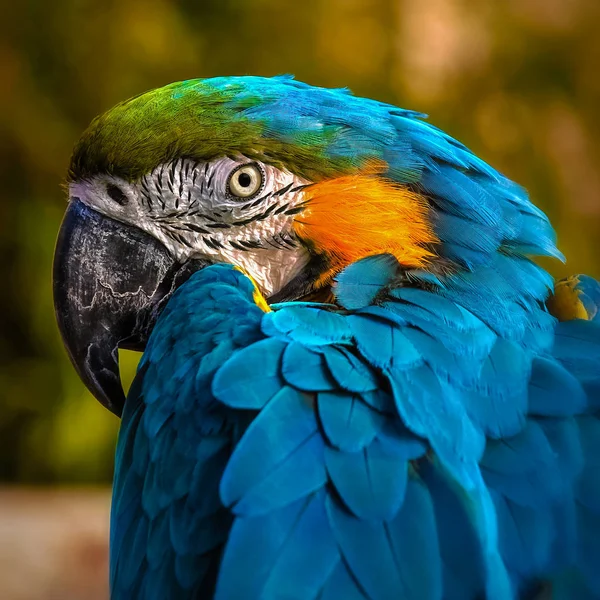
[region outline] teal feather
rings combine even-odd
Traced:
[[[213,380],[213,393],[220,398],[222,402],[235,408],[254,409],[260,409],[281,389],[280,362],[286,345],[278,340],[270,338],[237,352],[216,375]]]
[[[589,510],[600,515],[600,419],[596,416],[583,416],[578,419],[578,424],[584,460],[583,471],[582,476],[577,480],[576,493],[578,502]]]
[[[532,371],[528,388],[529,412],[537,416],[565,417],[582,412],[585,408],[587,403],[587,397],[581,385],[575,377],[557,361],[546,357],[536,357],[532,363]]]
[[[325,350],[323,354],[326,364],[331,375],[341,389],[355,393],[369,392],[377,389],[380,383],[372,369],[371,369],[345,348],[338,347]]]
[[[323,457],[324,445],[318,434],[318,427],[313,406],[314,399],[287,386],[273,399],[253,422],[236,448],[222,476],[220,491],[223,504],[232,507],[234,514],[261,514],[293,501],[322,486],[326,479]],[[277,425],[285,422],[294,423],[293,431],[289,432]],[[264,457],[260,462],[253,459],[257,456]]]
[[[369,362],[380,369],[387,369],[395,367],[401,368],[418,365],[423,359],[421,355],[404,334],[400,328],[394,326],[388,322],[362,314],[348,317],[349,322],[358,350]]]
[[[337,389],[337,384],[326,367],[324,356],[307,348],[299,343],[295,342],[288,345],[284,353],[281,372],[285,380],[291,385],[301,390],[308,391],[328,391]]]
[[[271,327],[292,340],[309,345],[317,345],[349,342],[351,335],[349,328],[344,318],[337,313],[308,306],[296,306],[292,305],[266,314],[263,320],[263,331],[271,332]]]
[[[477,223],[491,227],[499,227],[501,219],[501,212],[499,204],[496,198],[490,194],[467,175],[449,166],[440,166],[436,172],[425,172],[421,180],[421,185],[425,191],[433,196],[433,201],[440,204],[440,208],[453,215],[470,219]]]
[[[386,419],[364,402],[360,396],[345,392],[338,391],[336,392],[319,392],[318,397],[318,412],[324,433],[330,445],[343,451],[352,452],[358,452],[371,442],[381,429]]]
[[[276,598],[283,597],[300,600],[307,598],[314,598],[326,582],[339,562],[339,551],[328,522],[325,506],[325,492],[319,492],[312,497],[301,518],[295,523],[294,530],[288,536],[284,545],[280,550],[261,594],[261,598]],[[254,540],[249,540],[250,544],[249,552],[254,546]]]
[[[261,517],[238,517],[231,533],[231,541],[224,556],[221,574],[215,598],[219,599],[238,598],[274,600],[282,597],[299,600],[314,598],[326,582],[339,561],[339,552],[328,524],[324,503],[324,493],[321,492],[302,499],[277,513]]]
[[[338,275],[333,288],[336,298],[340,305],[347,309],[352,310],[363,308],[372,304],[376,296],[386,285],[390,284],[397,273],[399,265],[395,257],[388,254],[366,257],[352,264]]]
[[[343,555],[356,579],[371,598],[381,599],[400,597],[410,600],[433,600],[441,597],[441,565],[432,506],[427,490],[417,479],[411,478],[408,482],[403,507],[392,521],[362,520],[352,516],[342,507],[330,500],[327,506],[330,523]]]
[[[391,520],[401,507],[405,495],[408,463],[401,447],[384,444],[375,440],[358,452],[346,452],[330,448],[326,448],[325,461],[329,477],[346,506],[360,519],[373,520]]]
[[[555,533],[549,508],[543,508],[520,505],[499,495],[495,495],[494,500],[499,522],[499,543],[502,553],[506,558],[506,563],[517,583],[524,579],[534,578],[538,573],[542,573],[549,558],[550,547]]]
[[[545,501],[548,496],[557,498],[563,488],[562,475],[557,457],[541,426],[531,419],[521,433],[507,439],[489,442],[481,462],[484,477],[489,486],[516,502],[526,506],[534,505],[538,502]]]
[[[300,499],[293,503],[264,515],[237,518],[229,534],[229,543],[223,557],[220,571],[222,575],[218,581],[214,600],[226,600],[238,598],[259,598],[273,566],[297,524],[302,522],[303,516],[311,503],[311,497]]]
[[[578,600],[597,600],[598,594],[593,592],[586,584],[585,577],[575,569],[570,569],[560,575],[562,576],[557,577],[552,588],[552,592],[553,600],[570,600],[574,598]]]
[[[344,597],[344,600],[369,600],[358,583],[349,571],[344,561],[340,560],[332,573],[317,600],[337,600]]]
[[[438,535],[444,587],[444,598],[451,600],[475,599],[483,596],[485,587],[485,566],[483,561],[481,545],[477,535],[476,528],[462,489],[439,465],[432,461],[422,461],[419,472],[430,493],[434,509]]]
[[[468,413],[473,422],[491,438],[509,437],[518,433],[523,427],[528,407],[527,384],[530,371],[530,357],[516,344],[499,338],[491,350],[486,361],[482,365],[477,383],[472,388],[474,392],[468,396],[466,404]]]
[[[417,435],[428,440],[444,464],[462,481],[466,483],[472,480],[475,465],[483,452],[485,439],[480,431],[476,429],[469,419],[457,393],[453,388],[438,380],[432,370],[426,366],[404,371],[396,369],[390,371],[389,375],[394,397],[399,414],[408,429]]]
[[[364,402],[372,408],[379,412],[388,414],[395,412],[394,400],[391,394],[381,388],[379,389],[362,393],[360,396]]]

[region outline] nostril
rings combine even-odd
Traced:
[[[107,193],[111,199],[117,203],[122,206],[126,205],[128,201],[128,198],[120,187],[114,184],[107,184],[106,189]]]

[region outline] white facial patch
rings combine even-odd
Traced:
[[[308,251],[293,232],[293,216],[301,211],[304,200],[303,188],[311,183],[285,170],[251,161],[242,156],[238,161],[225,157],[214,161],[200,163],[187,159],[180,159],[161,165],[134,184],[110,175],[99,175],[91,179],[70,183],[70,196],[79,198],[84,204],[113,219],[134,226],[159,239],[180,263],[194,257],[207,258],[214,262],[225,262],[238,265],[251,274],[265,295],[269,296],[279,291],[305,267],[309,259]],[[239,169],[245,165],[255,165],[254,172],[247,171],[253,178],[255,174],[261,179],[258,191],[247,198],[236,194],[245,180],[239,177]],[[230,176],[238,172],[235,186],[229,184]]]

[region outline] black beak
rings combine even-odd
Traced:
[[[54,300],[56,316],[61,334],[69,356],[83,382],[99,401],[116,415],[121,416],[125,400],[119,374],[118,347],[142,351],[161,310],[174,290],[194,272],[207,264],[203,261],[195,260],[180,264],[159,241],[138,229],[106,217],[84,205],[79,199],[75,198],[70,202],[59,233],[54,260]]]

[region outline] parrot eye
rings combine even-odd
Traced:
[[[256,164],[246,164],[238,167],[230,174],[227,185],[228,191],[232,196],[245,199],[249,198],[255,195],[262,189],[265,179],[263,170]]]

